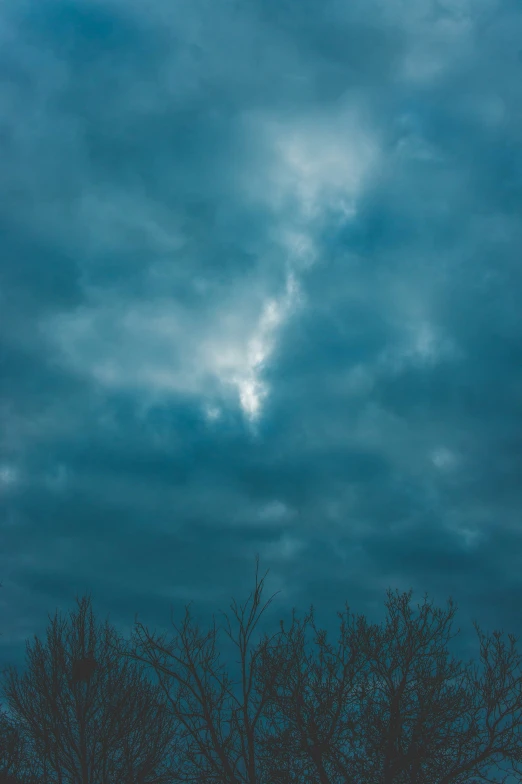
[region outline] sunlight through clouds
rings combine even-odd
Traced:
[[[285,295],[279,300],[269,300],[265,305],[256,330],[248,345],[247,362],[242,374],[233,377],[233,383],[238,385],[241,406],[247,417],[254,423],[261,414],[261,407],[264,399],[268,393],[267,385],[262,382],[262,374],[264,365],[269,359],[274,343],[277,338],[277,331],[280,326],[290,315],[297,305],[299,294],[298,285],[294,275],[288,276]]]
[[[263,371],[277,339],[278,331],[299,305],[299,287],[295,276],[290,273],[287,278],[285,292],[278,298],[270,298],[261,304],[261,312],[256,320],[248,306],[249,294],[231,301],[224,309],[214,308],[205,327],[177,303],[163,299],[147,306],[131,303],[113,308],[98,304],[74,314],[62,315],[44,325],[48,338],[61,349],[63,360],[78,371],[92,377],[99,383],[110,388],[142,390],[151,394],[187,393],[204,398],[210,396],[208,415],[211,420],[217,416],[212,394],[231,387],[237,391],[238,401],[247,419],[253,423],[259,418],[268,389],[262,378]]]

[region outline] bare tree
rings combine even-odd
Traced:
[[[25,737],[30,740],[38,761],[42,782],[56,784],[165,784],[172,780],[175,735],[172,716],[167,710],[158,686],[149,681],[138,663],[124,660],[116,654],[121,639],[107,621],[103,625],[96,622],[89,597],[77,599],[77,610],[64,619],[56,613],[50,620],[45,643],[37,637],[26,645],[26,671],[20,676],[14,667],[8,667],[3,676],[3,694]]]
[[[447,650],[456,607],[450,599],[447,611],[435,608],[425,598],[415,618],[410,603],[412,593],[389,592],[386,604],[389,616],[383,625],[369,624],[363,616],[351,616],[348,608],[341,614],[341,632],[336,649],[328,642],[326,632],[315,627],[313,608],[302,624],[293,619],[292,626],[275,649],[265,651],[261,673],[269,676],[271,703],[288,730],[285,743],[272,750],[273,769],[282,770],[291,760],[302,759],[312,763],[312,781],[327,783],[339,782],[397,784],[464,784],[505,781],[511,764],[516,767],[522,747],[522,691],[521,657],[516,653],[514,637],[506,647],[497,631],[489,638],[476,627],[481,643],[482,675],[476,665],[459,663]],[[304,630],[309,624],[315,632],[315,651],[306,651]]]
[[[25,783],[33,782],[34,778],[27,752],[27,744],[12,718],[0,706],[0,784],[19,784],[21,774]],[[4,587],[0,582],[0,588]]]
[[[182,744],[183,770],[178,772],[178,781],[206,784],[238,783],[251,784],[267,780],[263,772],[263,761],[259,754],[260,738],[270,732],[267,710],[268,684],[254,689],[254,676],[257,658],[272,639],[265,638],[254,650],[251,639],[260,617],[274,597],[261,606],[261,597],[265,576],[260,581],[256,564],[256,588],[243,606],[239,607],[234,600],[232,610],[239,623],[239,632],[234,636],[228,616],[225,631],[239,652],[239,677],[235,680],[229,676],[220,660],[220,654],[216,647],[218,628],[214,619],[212,627],[205,635],[192,621],[188,605],[180,629],[172,622],[177,635],[172,639],[151,633],[137,620],[131,643],[121,652],[124,656],[149,665],[155,672],[172,714],[183,728],[180,737]]]
[[[31,754],[29,744],[17,724],[5,711],[0,709],[0,784],[36,784],[40,784],[34,758]]]
[[[259,581],[257,561],[255,589],[244,606],[230,605],[239,627],[234,636],[228,615],[223,629],[239,651],[239,677],[233,681],[219,658],[216,621],[205,635],[192,622],[188,606],[180,629],[173,622],[176,637],[158,636],[136,621],[133,636],[123,655],[149,665],[156,674],[172,714],[182,727],[184,769],[179,771],[179,781],[213,784],[362,784],[470,784],[506,781],[510,769],[522,763],[522,664],[512,635],[507,645],[498,631],[486,637],[475,623],[480,642],[480,666],[456,660],[448,650],[456,607],[450,598],[447,610],[437,609],[425,598],[416,615],[411,607],[411,593],[387,592],[387,619],[381,624],[370,624],[363,615],[352,616],[347,605],[339,615],[341,623],[337,645],[329,643],[326,631],[316,628],[313,606],[301,623],[293,610],[291,626],[252,645],[252,633],[273,596],[262,606],[263,579]],[[307,645],[306,632],[310,627],[314,634],[312,646]]]

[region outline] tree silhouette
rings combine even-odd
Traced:
[[[20,781],[19,774],[23,774],[24,782],[28,783],[33,781],[32,773],[28,761],[27,746],[17,726],[10,716],[0,707],[0,784],[19,784]],[[1,581],[0,588],[3,588]]]
[[[84,597],[68,621],[55,616],[47,630],[47,642],[27,643],[27,671],[20,677],[12,667],[5,671],[3,689],[11,714],[0,713],[0,784],[27,784],[281,784],[471,784],[505,782],[510,772],[522,774],[522,662],[513,635],[484,634],[474,622],[480,646],[479,664],[459,662],[448,650],[456,607],[450,598],[447,609],[435,608],[426,596],[415,612],[411,606],[412,593],[387,592],[385,621],[371,625],[363,615],[352,615],[347,604],[340,614],[340,631],[335,645],[316,624],[313,605],[301,622],[293,609],[290,626],[281,621],[276,634],[253,637],[260,619],[275,595],[262,604],[265,576],[259,580],[257,558],[254,590],[244,605],[230,604],[238,627],[234,632],[228,614],[223,625],[203,633],[192,621],[188,607],[174,638],[149,632],[137,619],[131,639],[125,642],[106,621],[103,627],[95,622],[89,598]],[[231,678],[216,648],[218,631],[223,630],[239,653],[237,679]],[[145,676],[144,665],[149,666],[159,682],[154,686]]]
[[[285,781],[280,773],[300,760],[313,770],[313,781],[394,784],[458,784],[505,780],[511,762],[516,771],[522,747],[522,694],[521,657],[516,653],[514,637],[507,647],[498,631],[488,638],[474,623],[480,639],[481,676],[476,665],[459,662],[447,651],[456,607],[450,599],[447,611],[435,608],[425,598],[415,617],[410,604],[412,593],[387,592],[387,620],[382,624],[369,624],[363,616],[351,616],[348,607],[340,614],[341,628],[337,646],[329,645],[326,632],[315,626],[313,607],[302,623],[294,618],[291,629],[272,650],[266,650],[261,660],[260,677],[269,679],[271,704],[277,719],[288,728],[285,737],[272,744],[272,781]],[[308,653],[305,644],[305,629],[309,625],[313,628],[315,649]],[[502,779],[492,778],[491,768],[504,775]]]
[[[136,620],[132,639],[121,651],[123,656],[149,665],[156,674],[171,713],[181,727],[183,765],[175,780],[216,784],[473,784],[505,781],[510,768],[519,774],[522,760],[522,687],[521,658],[511,635],[506,643],[498,631],[487,637],[474,623],[480,641],[480,666],[456,660],[448,650],[456,607],[450,598],[446,611],[435,607],[425,598],[415,614],[411,606],[412,593],[387,592],[387,619],[381,624],[370,624],[363,615],[352,616],[347,605],[339,615],[341,622],[337,645],[329,643],[326,631],[316,628],[313,605],[301,623],[293,610],[291,627],[263,637],[254,647],[251,635],[273,596],[261,606],[264,577],[259,581],[257,560],[255,589],[244,606],[230,605],[239,627],[234,635],[228,615],[223,629],[239,651],[239,677],[234,681],[221,663],[216,647],[217,623],[205,634],[193,623],[187,606],[184,621],[173,638],[152,633]],[[313,631],[313,646],[307,644],[306,631]]]
[[[256,567],[256,588],[242,608],[233,601],[232,608],[240,624],[239,634],[235,638],[229,622],[226,632],[240,653],[240,676],[236,682],[225,672],[216,646],[218,629],[215,620],[209,632],[203,633],[192,622],[188,605],[180,630],[173,624],[178,636],[173,640],[151,633],[140,623],[136,622],[132,640],[119,650],[123,656],[148,665],[154,670],[167,701],[171,714],[180,724],[180,753],[183,763],[177,774],[177,781],[212,784],[268,781],[263,772],[263,761],[260,755],[259,737],[270,732],[270,727],[265,726],[268,694],[268,684],[254,690],[252,665],[261,654],[262,645],[253,651],[251,639],[261,615],[273,599],[260,606],[264,578],[258,581],[258,571]]]
[[[0,784],[35,784],[38,780],[34,761],[31,757],[27,742],[24,738],[18,726],[5,711],[0,709]]]
[[[77,599],[77,610],[64,619],[56,613],[50,621],[45,642],[37,638],[26,644],[26,671],[20,676],[12,666],[6,669],[3,679],[3,695],[23,734],[30,743],[39,766],[39,774],[43,784],[141,784],[161,784],[171,781],[175,736],[172,717],[167,711],[159,688],[146,678],[141,666],[118,657],[119,637],[107,620],[104,625],[96,622],[89,597]]]

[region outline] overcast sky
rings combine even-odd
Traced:
[[[0,10],[0,553],[1,660],[22,657],[25,639],[44,628],[48,612],[72,607],[76,593],[91,591],[96,609],[124,629],[135,615],[154,628],[168,625],[171,605],[177,614],[191,598],[203,612],[249,595],[258,552],[270,593],[281,588],[275,616],[316,605],[320,620],[349,602],[354,611],[379,616],[388,586],[444,602],[453,595],[463,630],[475,616],[484,627],[521,632],[522,548],[522,8],[517,0],[399,0],[3,0]]]

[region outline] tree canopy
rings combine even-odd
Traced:
[[[233,601],[222,623],[201,631],[187,605],[181,625],[172,621],[173,633],[156,634],[136,618],[130,639],[121,638],[108,623],[96,623],[89,597],[83,597],[69,619],[50,618],[46,641],[27,642],[26,670],[22,675],[11,667],[4,673],[3,692],[11,715],[0,716],[0,771],[31,784],[200,784],[468,784],[506,782],[522,772],[522,663],[513,635],[484,634],[475,621],[480,650],[478,662],[462,662],[449,651],[456,606],[450,598],[445,609],[435,607],[426,597],[414,609],[411,592],[387,591],[385,621],[371,624],[364,615],[351,614],[348,604],[339,614],[339,631],[335,642],[317,625],[313,605],[300,621],[295,610],[286,629],[283,620],[275,633],[259,633],[259,620],[275,596],[262,602],[266,574],[260,579],[257,561],[254,590],[242,606]],[[217,639],[222,631],[238,653],[235,676],[222,660]]]

